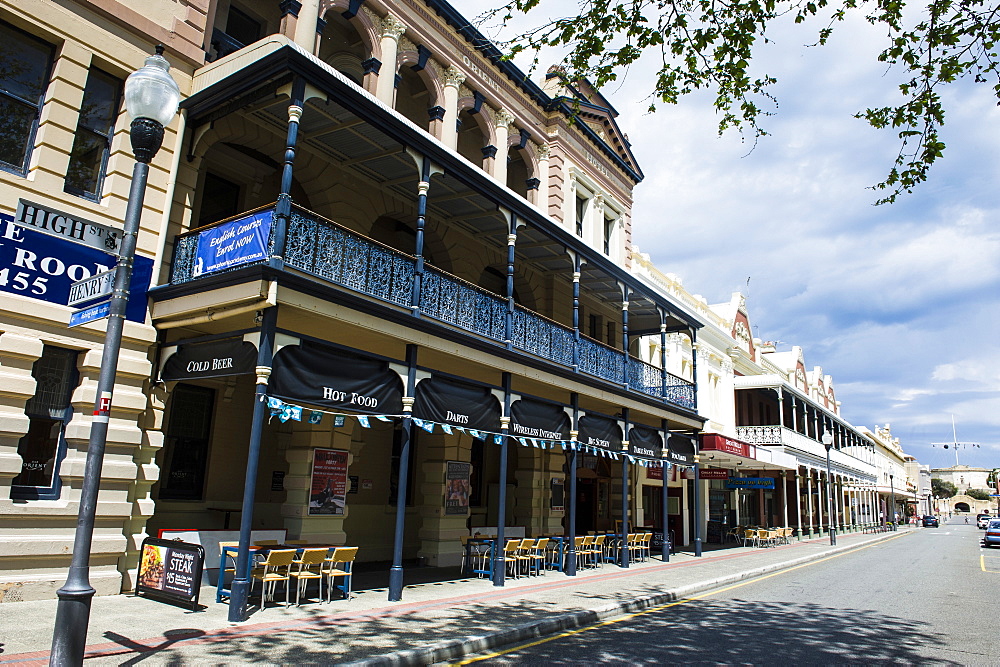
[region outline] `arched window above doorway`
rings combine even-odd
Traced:
[[[325,17],[326,23],[320,40],[319,51],[319,58],[339,71],[356,83],[362,85],[364,73],[362,64],[369,56],[369,48],[362,37],[352,24],[337,11],[328,11]]]

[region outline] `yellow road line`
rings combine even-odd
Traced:
[[[601,622],[582,628],[575,629],[537,640],[508,649],[454,663],[452,665],[459,666],[494,658],[581,633],[587,631],[611,625],[643,615],[677,606],[735,589],[770,578],[791,572],[798,569],[817,564],[845,555],[873,547],[904,536],[909,533],[905,533],[890,538],[848,551],[843,552],[805,563],[769,574],[757,577],[729,586],[654,607]]]

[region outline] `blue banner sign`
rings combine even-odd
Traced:
[[[211,273],[266,259],[268,251],[268,243],[272,222],[273,210],[266,210],[199,232],[194,272],[195,276]]]
[[[775,489],[775,482],[774,478],[737,478],[729,477],[726,483],[726,487],[730,489]]]
[[[65,307],[69,300],[71,285],[116,267],[117,260],[115,256],[84,244],[59,238],[16,223],[12,216],[0,213],[0,291],[15,294]],[[126,318],[138,322],[145,322],[147,310],[146,292],[150,284],[153,260],[136,255],[134,264]]]

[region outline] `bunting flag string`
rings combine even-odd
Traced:
[[[671,463],[638,458],[629,454],[623,454],[584,444],[575,440],[553,440],[532,438],[479,430],[412,417],[413,424],[429,433],[434,433],[436,425],[440,427],[442,432],[451,435],[457,431],[467,433],[475,439],[491,439],[494,445],[502,445],[504,436],[514,439],[521,446],[545,450],[561,447],[562,451],[577,451],[618,461],[624,455],[629,462],[646,467],[657,467],[672,468]],[[356,419],[364,429],[372,428],[371,419],[383,422],[390,422],[408,416],[395,414],[350,414],[302,407],[265,394],[260,396],[260,400],[266,402],[272,418],[277,417],[281,422],[306,420],[310,424],[321,424],[324,415],[330,415],[340,419],[350,417]]]

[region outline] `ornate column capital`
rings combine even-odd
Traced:
[[[550,159],[551,155],[551,149],[549,145],[544,143],[540,144],[536,147],[536,154],[539,161],[546,161]]]
[[[514,122],[515,118],[508,110],[502,108],[496,113],[495,118],[496,126],[507,128]]]
[[[393,15],[389,14],[381,20],[382,37],[390,38],[396,41],[403,35],[407,28],[405,24]]]
[[[454,65],[450,65],[443,73],[443,85],[447,87],[449,86],[458,89],[466,79],[466,75]]]

